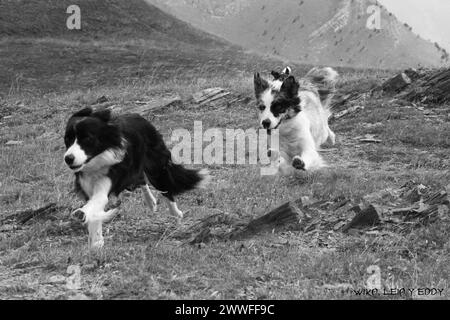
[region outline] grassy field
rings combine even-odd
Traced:
[[[63,134],[65,123],[71,113],[105,96],[120,111],[141,101],[157,100],[176,95],[186,102],[152,112],[148,117],[169,142],[172,130],[179,128],[192,129],[194,120],[202,120],[204,130],[211,127],[242,129],[257,127],[254,102],[234,104],[231,108],[195,107],[188,102],[191,95],[199,90],[219,86],[238,94],[253,96],[252,71],[282,67],[282,62],[255,57],[236,50],[206,49],[184,46],[177,49],[146,40],[84,41],[66,40],[56,37],[40,38],[14,37],[1,39],[0,64],[7,72],[0,74],[0,220],[15,213],[56,203],[58,209],[44,219],[33,219],[22,225],[7,220],[0,224],[0,299],[327,299],[376,299],[381,297],[359,296],[352,291],[364,288],[368,278],[367,267],[379,265],[384,287],[390,289],[394,278],[397,288],[443,288],[442,298],[449,298],[450,258],[449,219],[400,234],[388,232],[375,235],[352,235],[333,232],[310,234],[289,231],[261,234],[243,241],[219,241],[190,245],[176,236],[178,231],[195,225],[199,220],[215,214],[233,215],[245,219],[257,217],[286,202],[306,196],[320,200],[343,196],[354,199],[388,188],[397,188],[412,180],[440,191],[449,185],[450,112],[447,106],[434,106],[424,111],[410,104],[387,97],[362,99],[359,103],[366,109],[335,121],[331,126],[338,136],[336,149],[323,154],[330,168],[311,174],[299,174],[293,177],[260,177],[259,166],[209,166],[213,179],[208,189],[187,193],[179,198],[179,207],[187,214],[181,225],[174,221],[163,202],[155,215],[144,206],[140,192],[124,194],[119,217],[105,227],[105,247],[99,252],[88,252],[87,247],[87,231],[69,224],[69,213],[83,204],[73,193],[73,177],[63,162]],[[385,71],[341,70],[340,93],[368,90],[393,73]],[[68,266],[81,267],[81,284],[68,288]],[[379,144],[362,144],[355,137],[372,134],[383,141]],[[296,74],[302,74],[308,67],[294,66]],[[9,141],[22,141],[18,144],[6,145]]]
[[[371,265],[379,265],[384,276],[393,275],[405,288],[436,287],[443,288],[447,299],[450,247],[448,225],[440,223],[403,235],[390,234],[382,237],[354,236],[330,233],[326,245],[310,242],[308,235],[290,232],[260,235],[246,241],[224,242],[219,241],[193,246],[185,244],[172,236],[179,228],[195,224],[197,220],[216,213],[233,214],[246,218],[256,217],[285,202],[304,196],[326,199],[338,196],[357,197],[389,187],[397,187],[412,179],[432,187],[445,187],[449,180],[450,123],[447,110],[437,118],[427,118],[417,109],[407,109],[386,99],[365,101],[365,110],[336,122],[332,126],[339,138],[336,151],[324,154],[330,167],[322,172],[288,178],[262,178],[258,166],[217,166],[210,168],[213,178],[210,188],[189,193],[179,198],[180,207],[188,213],[181,227],[168,215],[167,208],[162,205],[158,214],[151,214],[144,206],[139,192],[128,194],[124,198],[120,217],[106,227],[106,247],[98,253],[87,252],[86,231],[68,227],[66,223],[70,212],[82,204],[72,193],[72,176],[61,160],[64,150],[62,140],[64,123],[71,112],[104,96],[119,106],[135,101],[161,98],[174,93],[184,97],[203,88],[221,86],[236,92],[252,94],[251,73],[235,76],[233,71],[226,77],[203,76],[192,80],[190,73],[172,72],[171,80],[160,81],[158,77],[129,84],[98,85],[90,89],[80,89],[64,93],[14,92],[2,99],[0,165],[2,216],[56,202],[59,210],[48,219],[34,220],[23,226],[13,224],[0,227],[0,298],[73,298],[80,297],[114,299],[146,298],[195,299],[220,298],[264,299],[357,298],[348,288],[363,288],[368,276],[366,269]],[[180,128],[192,129],[194,120],[203,120],[203,127],[244,128],[255,127],[256,115],[252,105],[243,104],[229,109],[174,107],[152,114],[151,119],[169,142],[171,129]],[[70,291],[63,284],[51,282],[52,276],[65,275],[68,265],[81,265],[82,288]],[[376,75],[363,82],[358,75],[345,74],[341,90],[357,90],[361,83],[375,83],[381,79]],[[360,144],[352,138],[368,133],[375,134],[384,142],[376,145]],[[9,140],[24,141],[21,145],[5,146]]]

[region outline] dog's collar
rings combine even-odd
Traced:
[[[272,129],[268,129],[267,131],[270,136],[272,130],[277,130],[280,126],[284,120],[288,120],[292,118],[289,117],[288,119],[286,118],[287,114],[285,117],[281,118],[279,122],[276,127]]]
[[[280,119],[279,123],[277,125],[273,130],[274,130],[278,129],[284,120],[284,118],[283,118],[281,119]]]
[[[274,129],[278,129],[283,122],[289,120],[290,120],[293,118],[286,113],[280,120],[278,124]]]

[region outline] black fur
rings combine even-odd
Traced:
[[[289,77],[289,70],[286,71],[288,72],[282,72],[272,71],[271,74],[274,79],[273,79],[274,81],[278,80],[283,82],[285,80]],[[287,69],[286,67],[285,71]]]
[[[277,93],[271,105],[271,111],[276,118],[281,114],[286,114],[290,109],[296,113],[300,112],[300,99],[298,96],[299,87],[299,83],[295,80],[294,76],[289,76],[283,83],[279,93]]]
[[[261,77],[259,73],[255,73],[254,76],[254,83],[255,95],[257,99],[259,99],[261,94],[265,91],[270,87],[269,83],[264,79]]]
[[[197,170],[190,170],[172,162],[171,154],[165,144],[161,135],[152,124],[138,114],[129,114],[112,117],[111,112],[107,110],[94,112],[91,108],[87,108],[76,113],[69,119],[66,130],[65,139],[66,148],[72,145],[75,138],[88,156],[88,161],[96,156],[109,149],[118,150],[125,148],[126,152],[122,161],[110,167],[107,173],[112,182],[112,187],[110,193],[117,196],[126,189],[132,190],[145,184],[144,173],[155,188],[162,192],[170,201],[174,201],[174,196],[194,188],[202,181],[203,177]],[[87,198],[76,181],[77,190],[86,198]],[[75,173],[77,182],[84,172]]]

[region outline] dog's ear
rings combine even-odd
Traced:
[[[265,79],[261,78],[260,74],[259,73],[255,73],[254,76],[254,84],[255,94],[256,98],[259,98],[261,94],[269,88],[269,84]]]
[[[290,76],[286,79],[285,79],[281,87],[280,92],[284,93],[287,97],[292,98],[296,97],[298,95],[299,87],[299,83],[295,80],[294,76]]]
[[[271,73],[272,77],[273,75],[274,80],[278,80],[281,76],[281,74],[279,72],[273,71]]]
[[[290,75],[292,71],[290,67],[288,65],[282,72],[283,74]]]
[[[89,107],[85,108],[79,111],[72,115],[72,117],[85,117],[89,116],[93,113],[93,109]]]
[[[111,110],[107,109],[100,109],[102,110],[98,110],[93,113],[92,114],[91,116],[99,119],[105,122],[109,122],[111,118]]]

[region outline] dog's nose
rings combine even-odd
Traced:
[[[263,121],[262,124],[263,128],[265,129],[269,129],[271,125],[271,121],[268,119],[267,119]]]
[[[70,154],[68,156],[67,154],[64,158],[65,161],[67,165],[72,165],[75,159],[74,155]]]

